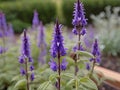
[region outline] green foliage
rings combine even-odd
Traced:
[[[112,13],[111,11],[111,7],[107,7],[106,10],[106,12],[102,12],[98,15],[97,16],[93,15],[91,16],[94,22],[93,22],[96,29],[97,30],[100,32],[97,34],[96,33],[96,37],[98,37],[101,45],[101,49],[102,49],[104,54],[109,55],[111,55],[116,56],[120,54],[120,46],[119,48],[120,42],[120,37],[119,39],[120,33],[120,17],[119,15],[120,11],[120,7],[113,8]]]
[[[18,34],[22,33],[24,29],[26,29],[29,25],[30,27],[30,24],[23,22],[20,20],[14,19],[16,20],[14,20],[11,22],[13,26],[14,30],[14,33]]]
[[[113,7],[118,6],[119,6],[120,0],[114,0],[116,1],[112,0],[81,0],[83,3],[85,8],[86,16],[89,20],[90,22],[90,15],[93,14],[97,14],[104,10],[105,7],[109,5]],[[73,7],[75,0],[62,0],[62,10],[65,22],[63,23],[69,26],[73,25],[71,24],[73,16],[72,18],[72,16],[74,7]]]
[[[32,23],[33,13],[34,10],[36,9],[38,11],[40,20],[43,21],[44,24],[48,23],[55,20],[56,12],[56,7],[55,3],[50,1],[51,0],[44,0],[46,1],[40,0],[32,0],[29,2],[26,0],[19,0],[15,2],[9,2],[11,1],[5,2],[0,3],[0,11],[2,10],[6,15],[7,19],[9,22],[13,22],[14,24],[16,34],[17,33],[21,32],[21,29],[24,27],[29,25],[30,24]],[[18,23],[19,23],[21,28],[20,29],[16,28],[19,27]],[[28,23],[28,25],[26,24]],[[18,24],[15,24],[16,23]],[[22,23],[24,24],[21,24]]]

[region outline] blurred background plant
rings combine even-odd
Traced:
[[[120,41],[120,18],[119,13],[120,15],[120,7],[111,8],[109,5],[107,8],[106,6],[105,12],[101,12],[99,15],[95,16],[96,15],[91,15],[92,20],[93,18],[93,23],[95,30],[96,28],[97,33],[95,37],[96,37],[100,40],[101,46],[102,51],[103,49],[103,53],[109,56],[111,55],[115,56],[120,55],[120,45],[119,47]]]

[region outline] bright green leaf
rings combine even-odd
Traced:
[[[20,80],[16,83],[14,88],[24,87],[26,84],[26,79],[21,79],[23,80]]]
[[[50,81],[45,81],[47,82],[42,83],[38,88],[37,90],[46,90],[49,85],[50,85]]]

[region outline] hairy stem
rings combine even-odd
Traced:
[[[90,76],[91,78],[94,70],[95,65],[95,61],[94,59],[92,68],[91,71]]]
[[[28,60],[26,59],[25,67],[26,73],[26,79],[27,81],[26,86],[27,90],[29,90],[29,81],[28,68]]]
[[[60,77],[61,79],[60,74],[61,74],[60,61],[60,52],[58,50],[58,75],[59,73],[58,82],[58,90],[60,90],[60,85],[61,81]]]

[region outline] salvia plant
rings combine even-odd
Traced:
[[[37,10],[34,10],[34,13],[32,23],[32,28],[35,29],[38,27],[40,22],[39,19]]]
[[[82,43],[82,38],[86,35],[87,35],[86,30],[87,20],[85,17],[85,15],[84,6],[80,0],[76,0],[78,1],[74,4],[73,18],[72,23],[74,27],[72,31],[77,38],[78,39],[77,42],[69,54],[68,50],[69,49],[64,47],[66,47],[64,41],[65,37],[64,39],[62,31],[62,26],[57,19],[54,27],[53,36],[50,46],[50,51],[47,60],[42,60],[45,55],[46,57],[46,45],[44,32],[44,28],[42,22],[39,22],[38,15],[38,14],[35,10],[34,15],[33,22],[33,26],[38,27],[37,25],[39,25],[38,42],[37,44],[40,49],[41,54],[39,60],[42,61],[42,65],[40,65],[39,69],[35,70],[34,71],[33,61],[30,48],[30,41],[26,30],[24,30],[23,37],[22,36],[21,54],[19,58],[20,68],[20,72],[24,79],[23,79],[26,86],[26,90],[31,90],[29,89],[36,90],[98,90],[96,82],[95,83],[97,77],[94,71],[94,69],[95,65],[100,63],[100,51],[97,38],[95,39],[93,43],[91,52],[88,52]],[[24,82],[20,80],[18,83],[16,83],[15,87],[19,86]],[[42,68],[43,62],[45,62],[49,65],[47,66],[48,67]],[[31,84],[33,84],[33,86],[31,89]],[[37,84],[35,87],[34,84]],[[33,53],[35,52],[34,50]],[[34,74],[35,71],[35,76]],[[38,85],[39,83],[39,87]]]
[[[40,22],[38,34],[37,44],[39,49],[40,49],[39,52],[40,50],[40,54],[38,60],[41,64],[45,64],[46,63],[45,58],[45,57],[47,53],[47,49],[46,51],[47,45],[45,39],[45,31],[43,30],[45,30],[43,25],[42,22]]]
[[[31,56],[30,48],[30,44],[29,37],[27,35],[26,30],[24,30],[24,34],[22,38],[21,53],[20,57],[19,58],[19,63],[21,64],[20,71],[21,75],[26,77],[26,90],[30,90],[30,84],[29,86],[30,81],[33,81],[35,77],[34,76],[34,71],[33,73],[34,68],[33,64],[33,60]]]

